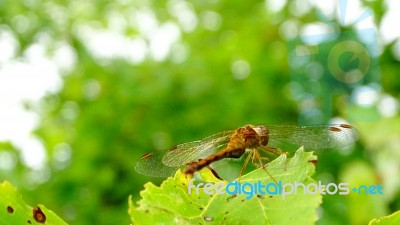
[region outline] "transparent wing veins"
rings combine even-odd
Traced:
[[[224,131],[207,137],[200,140],[186,143],[180,144],[174,147],[166,153],[162,159],[163,163],[168,166],[172,166],[172,167],[181,165],[204,158],[214,153],[218,152],[221,148],[221,147],[225,145],[229,142],[230,138],[234,132],[234,130],[230,130],[228,131]]]
[[[353,143],[359,139],[359,134],[357,130],[353,127],[349,126],[343,127],[345,125],[339,124],[333,124],[329,125],[324,125],[302,126],[289,125],[285,126],[267,126],[270,132],[269,135],[270,142],[269,145],[285,145],[285,144],[299,147],[300,146],[304,146],[305,149],[310,150],[315,150],[320,149],[341,147],[349,145]],[[272,146],[275,147],[281,147],[279,146]]]

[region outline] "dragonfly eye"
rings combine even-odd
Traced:
[[[261,125],[253,128],[255,132],[256,132],[260,139],[260,143],[265,146],[267,145],[269,137],[269,135],[268,137],[269,131],[265,126]]]
[[[269,141],[268,136],[262,136],[261,139],[261,143],[264,147],[265,146],[268,144],[268,139]]]
[[[263,137],[268,136],[269,131],[265,126],[261,125],[260,126],[254,127],[253,126],[253,130],[257,133],[258,136]]]

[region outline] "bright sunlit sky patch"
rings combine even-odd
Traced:
[[[39,140],[31,135],[32,130],[38,125],[39,117],[33,112],[29,111],[24,108],[23,103],[40,101],[46,94],[60,90],[62,86],[62,80],[59,71],[67,69],[67,67],[72,65],[72,59],[67,59],[63,64],[56,60],[59,57],[71,56],[70,51],[61,45],[54,58],[45,57],[45,45],[39,41],[30,45],[21,58],[16,59],[15,54],[18,47],[18,43],[9,29],[3,26],[0,30],[0,50],[3,54],[0,60],[0,141],[11,141],[21,152],[23,162],[28,166],[34,169],[38,169],[42,167],[46,157],[43,145]]]
[[[11,141],[22,153],[24,163],[35,170],[42,167],[46,161],[45,150],[41,141],[31,135],[32,130],[38,125],[39,116],[23,107],[24,102],[38,103],[46,94],[58,92],[62,87],[62,75],[67,73],[73,69],[77,61],[75,52],[67,42],[59,42],[53,55],[46,55],[49,43],[58,42],[45,33],[39,34],[22,56],[15,56],[19,46],[14,33],[6,26],[0,24],[0,141]],[[116,58],[123,59],[133,64],[139,64],[148,58],[157,61],[162,61],[170,57],[176,62],[183,62],[189,53],[190,49],[186,44],[181,42],[181,33],[189,33],[195,30],[200,24],[203,28],[213,31],[220,29],[223,20],[217,12],[211,11],[203,11],[197,16],[190,2],[179,0],[169,0],[167,7],[167,11],[176,18],[176,22],[171,21],[159,22],[150,8],[128,10],[125,12],[111,11],[105,16],[108,23],[108,30],[95,22],[81,21],[73,25],[72,34],[79,38],[92,55],[100,64]],[[265,9],[277,14],[286,4],[290,4],[290,11],[298,16],[308,13],[313,7],[317,7],[328,19],[338,18],[343,20],[343,24],[347,25],[353,23],[362,16],[366,9],[362,7],[359,0],[347,1],[348,5],[345,16],[339,14],[337,8],[337,0],[310,0],[306,1],[298,0],[291,1],[275,0],[265,0]],[[400,29],[397,29],[400,15],[397,11],[400,7],[400,1],[394,0],[385,0],[388,10],[383,19],[379,32],[383,44],[398,40],[400,36]],[[316,23],[300,27],[295,19],[284,23],[281,27],[280,32],[283,37],[292,37],[303,33],[315,34],[332,30],[323,23]],[[244,60],[240,59],[232,62],[232,71],[236,79],[245,79],[251,72],[251,66]],[[379,108],[386,115],[394,115],[398,109],[398,101],[390,96],[383,96],[379,102]],[[54,13],[54,20],[61,26],[66,23],[68,13],[64,7],[50,4],[56,11],[61,13]],[[19,32],[24,32],[33,21],[29,20],[24,16],[16,16],[13,22],[14,28]],[[356,24],[356,28],[374,27],[372,16],[363,19]],[[365,97],[373,92],[360,91],[356,97],[361,104],[369,104]],[[138,30],[139,34],[133,37],[126,36],[125,32],[128,26],[134,27]],[[60,148],[61,162],[70,151],[67,147]],[[400,44],[396,44],[393,50],[394,54],[400,58]],[[13,158],[9,155],[0,154],[0,163]],[[98,83],[94,80],[87,84],[100,90]],[[81,8],[88,5],[75,5]],[[13,163],[9,163],[7,168],[12,167]],[[60,17],[55,15],[64,15]]]

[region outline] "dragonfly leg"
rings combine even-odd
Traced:
[[[255,164],[256,155],[257,153],[256,154],[255,150],[250,151],[255,153],[253,154],[252,155],[252,163]]]
[[[289,152],[280,151],[278,148],[265,146],[262,145],[260,146],[262,150],[268,153],[270,153],[278,155],[283,155],[281,154],[287,155],[288,153]]]
[[[260,157],[262,156],[259,157],[263,163],[264,164],[265,164],[271,161],[270,159],[266,157]]]
[[[253,150],[257,153],[254,153],[258,156],[256,156],[258,159],[259,163],[262,168],[268,175],[273,181],[274,183],[278,184],[278,183],[273,177],[267,170],[265,167],[265,166],[262,161],[262,156],[261,158],[260,154],[257,149]]]
[[[250,157],[251,159],[253,155],[253,151],[251,151],[247,154],[249,155],[247,156],[245,161],[241,169],[240,175],[238,179],[238,181],[239,181],[248,163],[250,159]]]
[[[257,159],[261,159],[263,162],[264,160],[269,162],[270,160],[269,158],[261,156],[260,152],[256,150],[255,149],[255,153],[253,155],[252,162],[255,166],[256,163],[255,162],[256,157]],[[263,166],[261,165],[260,165],[261,167]]]
[[[252,161],[252,162],[255,166],[256,162],[254,161],[258,160],[258,159],[260,156],[259,152],[255,149],[253,149],[252,152],[254,152],[253,154]],[[261,166],[260,164],[259,166]]]

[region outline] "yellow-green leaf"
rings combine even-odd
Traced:
[[[369,225],[391,225],[400,224],[400,211],[398,211],[390,215],[381,217],[379,218],[374,219],[370,221]]]
[[[53,212],[49,210],[44,206],[40,204],[34,207],[27,205],[23,200],[21,195],[11,184],[6,181],[0,183],[0,208],[1,206],[0,214],[0,225],[28,225],[35,224],[58,225],[64,225],[68,224],[61,219]]]
[[[206,194],[204,188],[200,188],[197,194],[192,188],[192,193],[188,194],[189,179],[179,171],[174,176],[167,179],[158,187],[148,182],[141,194],[142,198],[135,204],[133,200],[129,199],[129,213],[134,224],[294,224],[314,224],[317,219],[316,210],[321,203],[321,194],[303,194],[303,188],[299,188],[297,194],[283,196],[279,195],[255,194],[250,198],[250,194],[246,195],[242,193],[234,196],[227,193],[221,194]],[[310,178],[316,169],[313,163],[316,158],[309,152],[305,152],[301,149],[296,152],[293,158],[288,158],[284,155],[269,163],[266,168],[271,177],[261,167],[241,177],[240,183],[255,183],[259,181],[264,184],[279,182],[283,184],[289,183],[300,182],[306,185],[316,182]],[[203,169],[200,174],[204,181],[216,184],[222,182],[227,185],[226,181],[217,180],[208,169]],[[215,188],[210,190],[215,191]]]

